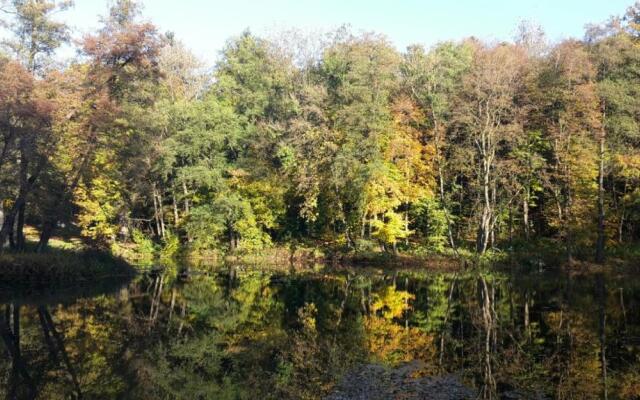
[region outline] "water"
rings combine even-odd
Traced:
[[[128,282],[106,282],[68,289],[0,289],[2,345],[4,356],[0,361],[0,395],[4,398],[66,399],[70,398],[101,399],[123,398],[146,399],[312,399],[325,397],[345,373],[364,364],[373,363],[394,367],[411,360],[422,360],[421,375],[453,373],[483,397],[504,398],[518,394],[523,398],[595,399],[604,398],[640,399],[640,281],[633,275],[552,273],[514,274],[493,272],[432,273],[413,270],[333,269],[318,267],[308,269],[222,267],[207,275],[192,275],[183,280],[176,272],[142,276]]]

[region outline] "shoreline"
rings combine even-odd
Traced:
[[[528,251],[523,252],[501,253],[499,257],[492,256],[479,257],[474,254],[429,254],[425,255],[360,252],[328,252],[318,248],[305,248],[292,251],[284,247],[275,247],[261,252],[242,254],[222,254],[218,252],[181,253],[169,258],[157,255],[140,263],[138,257],[128,257],[104,251],[88,249],[73,250],[57,249],[44,253],[0,253],[0,283],[19,284],[45,284],[51,285],[88,282],[111,278],[121,278],[133,276],[151,267],[168,266],[184,263],[191,268],[205,270],[213,266],[227,265],[264,266],[292,266],[296,269],[311,268],[317,265],[351,268],[365,268],[370,267],[396,269],[415,269],[448,272],[455,272],[487,268],[492,270],[532,272],[548,270],[563,270],[574,273],[632,270],[638,269],[631,258],[611,257],[602,265],[586,260],[576,260],[572,263],[554,259],[554,254]],[[539,255],[544,254],[547,259]]]

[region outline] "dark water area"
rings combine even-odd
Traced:
[[[207,274],[180,275],[171,269],[161,274],[147,274],[128,281],[111,281],[73,288],[0,288],[0,328],[2,335],[0,367],[0,397],[10,399],[320,399],[330,394],[345,374],[368,363],[394,368],[408,362],[420,361],[418,375],[431,376],[454,374],[481,398],[640,399],[640,280],[634,274],[546,272],[529,274],[497,272],[438,273],[413,270],[386,270],[374,268],[332,269],[319,266],[308,269],[237,267],[220,267]]]

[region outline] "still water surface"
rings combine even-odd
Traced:
[[[1,318],[0,397],[11,399],[174,399],[316,399],[328,394],[345,373],[364,364],[375,363],[391,367],[419,359],[425,375],[455,374],[482,397],[519,396],[526,398],[591,399],[629,399],[640,398],[640,279],[632,275],[547,272],[529,274],[488,272],[439,273],[410,270],[306,268],[302,269],[238,267],[220,267],[206,274],[181,275],[171,269],[163,273],[143,275],[127,282],[107,281],[88,286],[60,289],[0,288]]]

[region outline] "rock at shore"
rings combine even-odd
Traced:
[[[418,362],[411,362],[392,369],[376,364],[370,364],[362,366],[347,374],[332,394],[328,396],[325,400],[393,400],[397,399],[408,400],[420,399],[441,400],[463,400],[475,398],[475,392],[461,383],[455,375],[449,375],[434,377],[416,377],[416,373],[422,369],[423,365]]]

